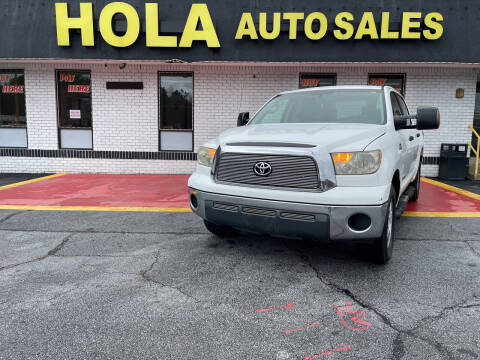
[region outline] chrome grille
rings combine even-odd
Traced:
[[[265,186],[295,188],[310,189],[314,190],[319,188],[318,170],[315,162],[313,158],[306,156],[274,155],[251,154],[223,153],[220,157],[215,172],[216,179],[223,182],[238,183]],[[254,174],[254,165],[258,162],[266,162],[271,165],[272,171],[270,175],[264,177]]]
[[[273,217],[277,214],[275,210],[265,209],[261,208],[243,207],[242,212],[252,214],[265,216],[269,216]]]
[[[213,206],[214,208],[227,211],[238,211],[238,206],[236,205],[221,203],[219,203],[215,202]]]
[[[280,215],[280,217],[288,219],[299,220],[307,221],[311,221],[311,222],[315,221],[315,216],[311,214],[300,213],[286,212],[281,212]]]

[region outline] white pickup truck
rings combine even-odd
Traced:
[[[352,241],[367,247],[376,263],[385,263],[391,258],[394,240],[395,219],[402,213],[408,201],[417,201],[420,189],[420,170],[424,139],[422,130],[438,128],[440,123],[439,110],[433,107],[418,107],[416,115],[410,115],[403,97],[392,87],[358,86],[335,86],[289,91],[278,94],[269,101],[250,120],[248,113],[240,113],[236,128],[228,130],[198,149],[198,166],[188,181],[191,209],[203,219],[208,230],[220,236],[239,231],[295,238],[307,238],[337,242],[345,240]]]

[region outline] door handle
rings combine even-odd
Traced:
[[[417,132],[416,137],[420,137],[420,133],[418,133]]]
[[[413,135],[412,137],[411,135],[409,138],[409,141],[413,141],[414,139]]]

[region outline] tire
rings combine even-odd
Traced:
[[[391,259],[393,251],[395,232],[395,224],[396,220],[395,215],[396,201],[397,203],[396,193],[392,185],[390,193],[387,210],[385,218],[383,231],[381,236],[374,240],[373,246],[373,259],[375,263],[380,264],[385,264]]]
[[[415,202],[418,200],[420,192],[420,180],[421,174],[421,164],[420,162],[418,169],[417,174],[412,184],[414,186],[415,190],[415,191],[411,197],[410,196],[409,202]]]
[[[218,225],[213,223],[206,220],[204,220],[205,227],[213,234],[217,236],[222,237],[231,236],[237,234],[237,233],[234,229],[227,226]]]

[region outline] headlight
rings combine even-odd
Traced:
[[[381,152],[379,149],[374,151],[362,152],[330,153],[335,167],[335,171],[337,175],[356,175],[373,174],[379,169],[381,162]]]
[[[216,149],[204,147],[200,146],[198,150],[197,159],[198,159],[198,163],[204,166],[211,167],[213,162],[213,159],[215,155],[216,151]]]

